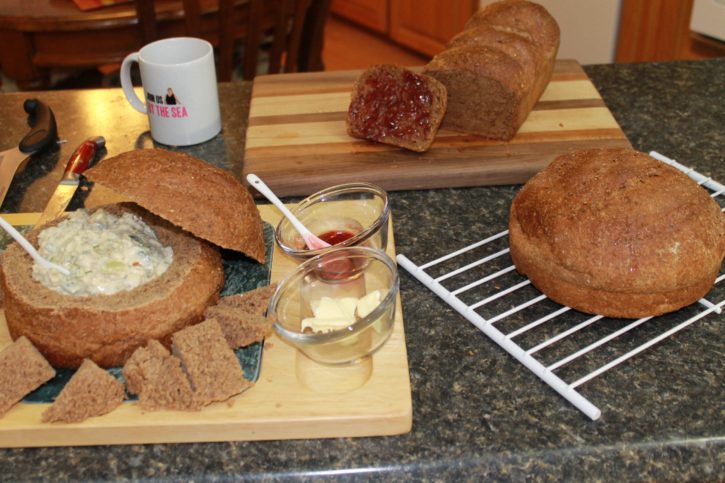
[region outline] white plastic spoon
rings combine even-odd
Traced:
[[[0,216],[0,225],[13,239],[19,243],[22,248],[26,250],[29,255],[40,265],[45,268],[51,268],[56,270],[68,276],[70,273],[66,268],[51,262],[42,257],[28,240],[21,234],[9,223]]]
[[[253,186],[281,211],[282,213],[290,222],[300,234],[309,249],[313,250],[330,247],[330,244],[320,239],[306,228],[290,211],[261,179],[256,175],[251,173],[246,176],[247,181]]]

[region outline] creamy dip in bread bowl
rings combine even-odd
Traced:
[[[52,290],[32,277],[33,261],[16,243],[10,244],[4,253],[0,279],[5,294],[4,309],[9,332],[13,339],[26,335],[54,367],[78,367],[86,357],[103,367],[121,366],[135,349],[153,338],[167,343],[174,332],[202,320],[204,309],[217,301],[224,282],[220,248],[237,251],[259,262],[264,262],[264,245],[260,215],[249,192],[232,174],[184,154],[162,150],[148,149],[128,152],[105,160],[86,172],[86,177],[95,183],[116,191],[131,202],[97,207],[118,215],[128,211],[141,218],[155,233],[160,242],[173,250],[172,262],[164,273],[137,287],[107,295],[68,295]],[[44,229],[62,222],[65,216],[30,231],[26,237],[37,246],[38,236]]]

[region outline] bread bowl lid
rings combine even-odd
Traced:
[[[143,149],[126,152],[104,160],[84,173],[90,181],[111,189],[148,210],[198,237],[223,248],[240,252],[260,262],[264,261],[265,251],[261,218],[250,192],[229,172],[187,154],[158,149]]]

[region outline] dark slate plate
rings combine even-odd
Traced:
[[[272,257],[272,251],[274,243],[273,233],[274,227],[263,221],[263,227],[265,246],[265,265],[260,264],[240,254],[230,251],[222,251],[222,255],[225,278],[225,285],[221,292],[222,296],[237,294],[268,285],[270,280]],[[65,385],[76,371],[72,369],[56,369],[56,376],[48,382],[25,397],[24,402],[43,403],[52,403]],[[235,351],[246,378],[251,381],[257,381],[261,367],[263,343],[256,343]],[[121,368],[108,368],[108,372],[124,383]],[[4,248],[12,239],[5,233],[0,230],[0,247]],[[29,230],[31,226],[17,226],[18,230],[23,233]]]

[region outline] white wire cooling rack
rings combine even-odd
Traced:
[[[725,274],[721,271],[713,289],[698,303],[671,314],[634,320],[614,319],[587,315],[555,303],[532,286],[529,280],[516,272],[509,255],[507,230],[418,266],[401,253],[396,257],[400,265],[567,400],[593,420],[600,418],[601,411],[577,390],[580,386],[707,316],[721,313],[725,302]],[[651,156],[681,170],[700,185],[712,192],[711,196],[722,204],[725,186],[652,150]],[[529,314],[535,307],[536,315]],[[627,333],[627,338],[618,337]]]

